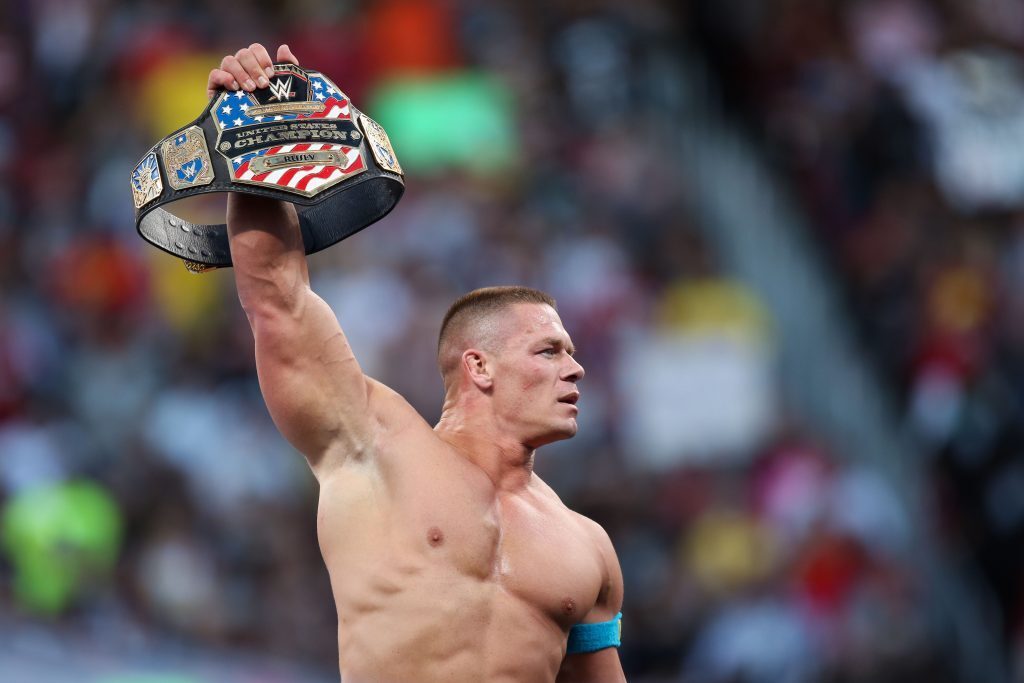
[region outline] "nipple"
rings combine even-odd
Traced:
[[[427,539],[430,545],[435,547],[440,545],[443,543],[444,537],[443,533],[438,527],[434,526],[427,531]]]
[[[563,610],[567,615],[571,615],[575,613],[576,609],[576,605],[575,601],[571,598],[566,597],[562,602],[562,606]]]

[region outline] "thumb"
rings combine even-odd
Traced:
[[[290,62],[297,65],[300,63],[291,51],[287,44],[283,44],[278,47],[276,62]]]

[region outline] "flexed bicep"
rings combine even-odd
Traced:
[[[328,470],[349,460],[367,457],[372,447],[367,382],[337,320],[328,305],[306,286],[297,293],[294,306],[287,308],[264,308],[249,317],[255,340],[257,369],[261,389],[270,414],[278,428],[288,441],[306,456],[318,478]]]

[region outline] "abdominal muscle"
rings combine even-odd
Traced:
[[[339,618],[339,657],[343,683],[520,683],[554,682],[563,655],[564,631],[539,610],[508,590],[501,571],[500,550],[496,543],[490,557],[476,557],[479,562],[494,569],[482,572],[478,563],[468,568],[450,560],[452,555],[417,542],[420,529],[406,511],[389,504],[372,475],[364,479],[357,474],[323,486],[318,521],[320,545],[330,576]]]
[[[338,601],[339,614],[343,614],[339,626],[339,650],[342,675],[344,683],[430,683],[434,681],[480,683],[554,681],[562,655],[559,640],[531,611],[492,583],[475,581],[464,582],[441,576],[423,576],[406,582],[407,587],[387,597],[371,595],[359,605],[346,605]]]

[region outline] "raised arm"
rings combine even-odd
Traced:
[[[369,386],[330,307],[310,289],[305,253],[295,208],[289,203],[233,193],[228,198],[227,220],[229,241],[238,294],[255,338],[257,371],[262,392],[273,421],[286,439],[305,455],[319,479],[348,460],[368,457],[370,450]],[[272,62],[262,45],[255,44],[223,59],[220,68],[211,71],[207,87],[211,94],[219,87],[250,90],[267,85],[266,70]],[[286,46],[278,48],[277,61],[297,61]]]

